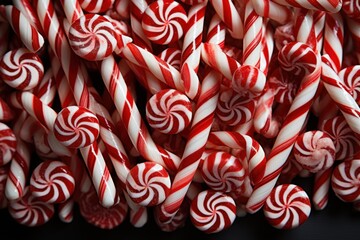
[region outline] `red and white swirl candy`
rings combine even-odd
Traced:
[[[96,192],[92,189],[86,193],[82,195],[79,201],[79,207],[81,216],[89,223],[93,225],[102,229],[112,229],[120,225],[125,219],[127,215],[128,210],[128,206],[125,201],[125,198],[122,196],[119,203],[111,207],[107,208],[103,207],[100,203]]]
[[[245,170],[242,165],[240,160],[232,155],[226,152],[217,151],[210,154],[204,159],[201,170],[202,175],[203,179],[209,187],[216,191],[227,192],[234,191],[242,186],[245,178]]]
[[[164,201],[170,191],[171,183],[169,175],[165,169],[160,165],[156,163],[152,162],[147,162],[143,163],[140,163],[131,169],[126,180],[126,189],[129,196],[134,202],[142,206],[152,206],[157,205]]]
[[[12,160],[14,153],[16,150],[17,140],[16,142],[16,137],[11,128],[10,128],[5,124],[0,122],[0,166],[2,166],[6,164]]]
[[[115,49],[117,45],[117,38],[112,23],[110,22],[104,17],[100,15],[92,14],[86,14],[75,21],[71,26],[69,30],[69,42],[71,47],[77,55],[87,60],[92,61],[102,60],[111,55]]]
[[[20,48],[8,52],[3,56],[0,62],[0,75],[3,81],[10,86],[19,90],[30,90],[36,87],[40,81],[43,77],[44,73],[44,67],[42,62],[40,58],[37,54],[31,52],[24,48]]]
[[[351,160],[345,161],[336,166],[332,174],[331,183],[332,188],[334,192],[338,198],[345,202],[355,202],[360,200],[360,159],[355,159]]]
[[[23,225],[33,227],[42,225],[46,223],[53,217],[54,213],[54,208],[53,204],[46,203],[40,200],[31,194],[27,186],[24,191],[24,196],[18,200],[10,201],[8,208],[10,215],[19,223]]]
[[[231,89],[228,89],[221,92],[219,98],[217,106],[216,114],[219,119],[225,124],[232,126],[236,126],[247,122],[251,120],[253,116],[255,109],[255,100],[241,95]]]
[[[236,206],[234,200],[229,196],[223,193],[210,190],[206,190],[199,193],[193,200],[191,204],[190,213],[191,220],[195,227],[202,231],[206,233],[215,233],[221,231],[230,227],[233,223],[236,217]]]
[[[332,166],[335,160],[335,156],[336,150],[333,142],[329,135],[321,131],[308,131],[298,136],[294,146],[293,153],[296,160],[303,168],[313,173],[323,170],[325,170]]]
[[[303,189],[296,185],[292,184],[284,184],[278,186],[273,189],[271,193],[266,200],[263,210],[266,218],[270,224],[276,228],[281,229],[290,229],[295,228],[304,223],[308,218],[310,214],[311,210],[311,204],[309,198],[307,194]]]
[[[357,0],[343,0],[342,3],[341,11],[343,11],[346,15],[347,17],[355,19],[359,19],[360,17],[360,2]]]
[[[187,22],[187,15],[184,9],[180,4],[175,1],[171,0],[163,1],[159,0],[150,4],[145,11],[142,20],[142,26],[144,33],[147,38],[155,43],[165,45],[176,41],[181,38],[184,32],[184,28]]]
[[[87,108],[74,106],[69,106],[71,107],[63,108],[58,114],[56,120],[54,124],[54,134],[57,140],[65,146],[71,148],[82,148],[91,144],[98,138],[99,134],[99,121],[95,115],[90,111]]]
[[[247,96],[251,98],[259,96],[263,91],[265,86],[266,78],[265,74],[262,72],[257,68],[249,65],[245,65],[238,68],[234,73],[232,79],[232,87],[234,90],[240,94],[244,94],[245,92],[246,96]]]
[[[188,126],[191,121],[192,115],[192,106],[190,101],[187,96],[181,93],[174,89],[165,89],[152,96],[149,100],[146,106],[146,115],[149,125],[153,128],[158,130],[163,133],[170,134],[175,134],[180,132]]]
[[[62,162],[54,160],[49,160],[39,164],[34,170],[31,177],[30,182],[30,190],[33,196],[46,203],[59,203],[63,202],[71,197],[74,191],[75,187],[75,180],[72,172],[68,166]]]
[[[358,65],[354,65],[356,66],[352,66],[345,68],[344,68],[338,73],[340,78],[344,84],[348,87],[348,90],[357,103],[360,104],[360,66]],[[360,4],[359,2],[359,6],[360,8]]]

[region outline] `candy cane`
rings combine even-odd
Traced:
[[[100,0],[102,1],[94,0],[79,0],[79,2],[84,10],[85,11],[92,13],[99,13],[107,11],[114,3],[114,0]]]
[[[75,202],[72,198],[71,198],[66,201],[58,205],[58,215],[60,220],[65,223],[71,223],[73,220],[74,214],[73,210]]]
[[[359,19],[359,15],[358,15],[360,11],[359,5],[357,1],[353,0],[343,0],[342,2],[342,6],[341,10],[349,17],[355,19]]]
[[[319,51],[319,49],[316,49],[317,45],[317,38],[315,32],[314,16],[314,12],[312,10],[300,9],[297,13],[296,19],[294,25],[294,34],[296,41],[304,43],[308,45],[316,51]]]
[[[130,0],[130,21],[132,32],[132,38],[134,39],[134,43],[141,47],[145,49],[152,50],[152,46],[150,42],[145,35],[143,31],[142,24],[142,17],[144,13],[148,6],[148,4],[146,0]]]
[[[195,114],[194,113],[191,129],[189,135],[179,168],[173,180],[169,196],[166,198],[165,202],[161,205],[159,213],[159,221],[165,223],[171,220],[179,209],[198,166],[202,154],[205,148],[206,141],[209,134],[217,102],[218,99],[221,75],[213,71],[210,71],[203,80],[201,92],[197,102]]]
[[[327,205],[329,197],[329,192],[331,180],[332,173],[333,171],[333,167],[328,168],[328,169],[320,171],[319,172],[315,174],[314,184],[313,189],[313,193],[312,202],[316,210],[320,210],[324,209]]]
[[[214,14],[212,18],[208,27],[207,37],[206,38],[206,42],[219,45],[221,47],[219,48],[224,48],[225,44],[225,39],[226,31],[225,26],[218,15],[216,14]]]
[[[340,11],[340,10],[342,6],[342,1],[340,0],[329,0],[321,1],[317,0],[313,1],[309,0],[274,0],[274,2],[287,6],[289,6],[299,8],[303,8],[307,9],[324,11],[334,13]]]
[[[42,29],[40,22],[36,13],[36,11],[32,5],[31,1],[27,0],[13,0],[12,2],[15,7],[26,17],[30,24],[32,24],[36,29],[39,33],[43,34]]]
[[[258,15],[263,17],[265,18],[269,18],[281,24],[286,24],[292,16],[292,13],[287,7],[280,5],[273,1],[267,0],[259,0],[261,1],[255,0],[251,0],[252,3],[255,10]]]
[[[115,0],[113,7],[113,9],[121,18],[125,19],[129,19],[130,13],[129,4],[130,6],[130,0]]]
[[[261,208],[265,200],[269,195],[275,185],[281,171],[291,151],[297,137],[300,132],[309,112],[313,98],[316,92],[319,83],[320,71],[320,59],[306,44],[292,42],[284,46],[282,52],[287,54],[289,65],[291,61],[301,61],[297,64],[303,64],[304,69],[300,71],[310,72],[302,80],[301,85],[284,121],[269,156],[266,166],[265,175],[259,184],[255,185],[254,191],[250,197],[246,207],[249,212],[255,212]]]

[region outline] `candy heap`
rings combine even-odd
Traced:
[[[330,190],[342,201],[352,203],[358,209],[360,201],[360,93],[360,16],[360,9],[356,0],[153,0],[14,0],[0,8],[0,207],[8,209],[12,217],[21,224],[32,226],[45,225],[56,213],[63,222],[72,222],[75,204],[87,222],[100,228],[113,229],[128,218],[133,226],[142,227],[152,216],[162,231],[173,231],[182,227],[189,217],[195,227],[206,233],[218,232],[230,227],[236,218],[262,210],[269,224],[277,228],[294,228],[305,222],[313,208],[320,210],[326,207]],[[292,182],[297,177],[314,177],[313,192],[309,194]]]

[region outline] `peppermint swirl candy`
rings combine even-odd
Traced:
[[[215,233],[221,231],[230,227],[233,223],[236,217],[236,206],[234,200],[229,196],[222,193],[210,190],[206,190],[199,193],[196,197],[192,202],[190,210],[190,214],[191,220],[195,227],[202,231],[206,233]]]
[[[264,214],[269,223],[274,227],[280,229],[290,229],[295,228],[299,226],[305,222],[308,218],[310,214],[311,210],[311,204],[308,196],[304,190],[298,186],[293,184],[284,184],[278,186],[274,188],[269,196],[266,200],[263,208]]]
[[[214,190],[224,192],[229,192],[234,191],[242,186],[245,178],[245,170],[242,165],[239,159],[230,154],[226,152],[217,151],[210,154],[204,159],[202,166],[202,176],[207,185]]]
[[[221,92],[217,106],[216,113],[217,117],[225,124],[229,126],[236,126],[240,124],[243,124],[251,120],[253,117],[255,109],[255,100],[253,99],[242,96],[236,92],[231,89],[228,89]]]
[[[65,164],[59,161],[53,160],[48,160],[41,163],[34,169],[30,181],[30,190],[33,196],[46,203],[59,203],[63,202],[71,197],[74,191],[75,187],[75,180],[72,172],[70,168]]]
[[[339,77],[348,88],[349,93],[351,94],[357,103],[358,104],[360,104],[360,66],[358,65],[354,66],[353,66],[342,69],[339,73]]]
[[[11,161],[16,150],[17,141],[16,143],[16,137],[12,130],[5,124],[0,122],[0,166],[2,166],[6,164]]]
[[[167,48],[158,55],[158,57],[166,62],[170,65],[174,67],[175,69],[180,70],[181,64],[181,54],[182,56],[181,50],[174,48]]]
[[[148,122],[151,127],[163,133],[170,134],[175,134],[180,132],[184,130],[189,124],[191,120],[192,116],[192,108],[191,103],[187,96],[174,89],[164,89],[153,95],[149,100],[146,105],[146,117]]]
[[[127,177],[126,182],[126,189],[129,196],[134,202],[142,206],[152,206],[157,205],[164,201],[170,191],[171,183],[169,175],[165,169],[160,165],[156,163],[152,162],[146,162],[144,163],[140,163],[131,169]]]
[[[357,0],[343,0],[342,5],[342,11],[345,13],[347,17],[355,19],[360,19],[360,2]]]
[[[250,98],[254,98],[255,97],[260,96],[264,89],[266,81],[266,77],[264,73],[257,68],[249,65],[245,65],[240,67],[234,72],[232,79],[232,88],[239,94],[247,96]]]
[[[93,14],[86,14],[74,22],[71,26],[69,32],[69,42],[72,48],[77,55],[87,60],[91,61],[95,61],[102,60],[111,55],[115,49],[117,45],[116,35],[112,23],[108,21],[105,17],[99,15]]]
[[[333,164],[335,160],[335,154],[336,152],[334,144],[332,140],[328,134],[321,131],[308,131],[298,136],[298,137],[294,146],[293,153],[296,161],[305,169],[313,173],[330,168]]]
[[[90,111],[87,108],[75,106],[71,106],[61,110],[58,114],[54,126],[54,134],[57,140],[65,146],[71,148],[82,148],[88,146],[94,142],[98,138],[99,134],[99,121],[95,115]]]
[[[275,94],[275,101],[279,103],[290,104],[292,103],[295,97],[300,84],[300,80],[299,82],[296,78],[294,79],[289,73],[285,71],[280,68],[276,68],[272,73],[268,80],[268,84],[269,88],[273,90]]]
[[[348,158],[357,154],[360,150],[360,140],[356,136],[347,123],[343,116],[336,116],[325,121],[321,128],[322,131],[328,134],[333,141],[336,151],[335,160],[342,160]]]
[[[19,223],[26,226],[33,227],[42,225],[46,223],[53,217],[54,213],[54,208],[53,204],[46,203],[33,196],[29,190],[29,186],[24,189],[24,193],[23,197],[15,201],[10,201],[8,208],[10,215]]]
[[[43,77],[44,73],[44,68],[41,60],[37,54],[31,52],[24,48],[20,48],[7,52],[2,58],[0,62],[0,75],[3,81],[7,84],[13,88],[24,91],[34,89],[38,84]]]
[[[317,57],[315,52],[307,45],[303,43],[299,42],[290,42],[284,46],[279,52],[278,57],[278,61],[282,69],[301,79],[305,76],[315,71],[317,62]]]
[[[336,196],[340,199],[345,202],[355,202],[360,200],[360,159],[354,159],[352,160],[345,161],[336,166],[332,174],[331,181],[331,185],[334,192]]]
[[[106,11],[110,9],[114,3],[115,0],[79,0],[81,7],[84,11],[91,13],[101,13]]]
[[[145,11],[142,20],[142,25],[143,31],[146,37],[150,40],[157,44],[166,45],[174,42],[181,38],[183,34],[187,21],[187,15],[184,9],[180,4],[175,1],[170,0],[166,1],[158,0],[150,4]]]
[[[100,203],[97,195],[95,190],[92,189],[86,193],[85,192],[81,198],[80,196],[79,205],[80,213],[85,220],[89,223],[93,225],[102,229],[112,229],[120,225],[125,219],[127,215],[128,209],[128,205],[126,204],[125,197],[120,197],[120,202],[113,206],[108,208],[103,207]]]

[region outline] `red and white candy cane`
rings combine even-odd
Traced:
[[[345,202],[355,202],[360,199],[359,176],[360,159],[353,159],[351,160],[345,161],[336,166],[332,174],[331,183],[332,189],[336,195],[339,199]]]
[[[147,1],[145,0],[130,0],[130,21],[132,32],[132,37],[134,41],[134,43],[141,47],[142,48],[148,49],[150,52],[152,49],[152,45],[148,38],[145,35],[143,31],[142,24],[142,18],[146,9],[147,9],[148,5]]]
[[[0,166],[6,165],[7,163],[11,161],[16,150],[17,143],[17,139],[14,133],[11,128],[10,128],[5,124],[0,122]]]
[[[215,233],[223,230],[228,228],[232,225],[235,220],[236,216],[236,205],[233,199],[229,196],[223,193],[209,190],[205,190],[197,195],[197,197],[192,201],[190,210],[190,214],[191,220],[195,227],[202,231],[206,233]]]
[[[310,214],[311,210],[311,204],[308,196],[306,192],[300,187],[296,185],[292,184],[283,184],[285,185],[280,185],[274,188],[269,196],[266,200],[264,207],[264,214],[269,223],[274,227],[280,229],[290,229],[295,228],[304,223],[308,218]]]
[[[65,223],[69,223],[72,222],[74,215],[74,210],[73,212],[75,202],[73,198],[71,198],[66,201],[61,203],[59,203],[58,208],[58,215],[60,220]]]
[[[44,67],[42,62],[40,58],[37,54],[30,52],[24,48],[20,48],[8,52],[1,58],[0,65],[0,74],[4,82],[10,86],[19,90],[30,90],[36,87],[43,77],[44,73]]]
[[[153,42],[158,44],[165,45],[170,44],[178,40],[182,37],[187,20],[187,16],[184,9],[178,2],[169,0],[170,1],[156,1],[150,4],[145,11],[142,17],[142,25],[143,31],[146,37]]]
[[[357,1],[355,0],[343,0],[342,2],[342,6],[341,10],[350,18],[357,19],[359,19],[360,7]]]
[[[87,12],[94,13],[101,13],[106,11],[110,8],[111,8],[114,3],[114,0],[100,0],[102,1],[94,0],[79,0],[79,2],[83,10]]]
[[[346,89],[346,87],[334,70],[327,64],[327,59],[326,55],[322,57],[323,62],[322,65],[322,82],[327,91],[336,104],[339,108],[348,123],[350,127],[355,133],[360,134],[360,109],[354,98],[350,94]]]
[[[60,203],[65,201],[71,197],[74,191],[75,187],[75,180],[73,174],[68,166],[64,163],[59,161],[53,160],[49,160],[41,163],[35,168],[32,174],[29,187],[32,195],[42,201],[46,203]]]
[[[208,139],[207,147],[216,146],[224,146],[228,147],[232,149],[241,149],[245,151],[244,156],[248,165],[248,169],[250,177],[252,184],[256,184],[260,182],[264,175],[265,171],[266,161],[265,154],[260,144],[256,140],[249,136],[241,134],[237,132],[220,131],[210,132]]]
[[[146,117],[149,124],[153,129],[156,129],[163,133],[170,134],[174,134],[178,133],[182,131],[190,124],[192,117],[192,106],[190,100],[184,95],[173,89],[165,89],[152,96],[148,101],[146,105]]]
[[[246,206],[248,211],[254,213],[260,209],[274,187],[280,174],[281,170],[284,165],[305,122],[320,81],[320,74],[321,70],[320,65],[321,64],[319,56],[314,53],[311,48],[302,43],[292,42],[284,46],[281,52],[286,55],[286,57],[289,67],[296,68],[301,72],[306,73],[301,82],[301,85],[293,102],[287,114],[271,151],[266,165],[265,176],[255,187],[253,192]]]
[[[16,34],[21,40],[25,47],[31,52],[37,52],[43,47],[44,43],[44,38],[22,13],[19,9],[12,5],[0,5],[0,21],[2,22],[7,21],[11,26],[13,30]]]
[[[222,20],[228,29],[231,34],[232,37],[236,39],[242,39],[244,34],[244,29],[243,22],[233,2],[229,0],[210,0],[210,2],[218,15]]]
[[[219,45],[221,49],[223,49],[225,45],[225,42],[226,28],[224,24],[220,18],[217,14],[214,14],[210,21],[210,23],[208,27],[208,30],[206,38],[206,42],[214,44]]]
[[[187,220],[189,215],[190,209],[190,205],[189,200],[185,199],[177,212],[170,222],[164,223],[160,220],[161,211],[159,208],[155,208],[154,215],[155,221],[158,226],[162,231],[167,232],[171,232],[185,226]]]
[[[41,25],[37,15],[36,12],[35,8],[32,6],[32,2],[28,0],[13,0],[12,2],[15,7],[20,10],[23,15],[28,19],[29,23],[33,25],[39,33],[43,34]]]
[[[24,191],[23,197],[15,201],[9,202],[9,207],[8,207],[11,217],[19,223],[30,227],[39,226],[43,225],[49,221],[53,217],[55,210],[53,204],[45,203],[33,196],[29,190],[29,187],[26,187]]]
[[[159,213],[159,222],[165,223],[171,221],[171,220],[179,209],[186,195],[186,193],[193,178],[199,164],[211,127],[218,99],[221,79],[221,75],[211,70],[205,77],[202,82],[200,95],[196,105],[196,109],[193,118],[192,124],[180,165],[172,183],[170,194],[161,205]]]
[[[250,0],[252,3],[255,10],[258,15],[267,18],[271,19],[281,24],[286,24],[291,18],[293,13],[290,9],[275,2],[270,0]]]
[[[356,66],[352,66],[344,68],[340,71],[339,70],[338,74],[341,80],[347,88],[347,89],[358,104],[360,103],[360,66],[358,65],[354,65]]]
[[[315,32],[314,15],[314,11],[305,9],[301,8],[303,9],[297,9],[296,15],[294,23],[294,28],[293,30],[296,41],[304,43],[310,46],[316,53],[320,49],[316,49],[317,45],[317,40]]]
[[[123,19],[129,19],[130,13],[130,7],[129,7],[131,0],[115,0],[114,4],[113,5],[113,11],[114,11]]]
[[[294,146],[293,153],[296,160],[303,168],[313,173],[320,171],[325,170],[331,167],[335,160],[335,154],[336,152],[334,144],[331,138],[327,133],[320,131],[308,131],[298,136],[296,142]]]
[[[327,168],[329,169],[318,171],[315,175],[313,189],[312,203],[314,207],[316,210],[320,210],[324,209],[327,205],[329,198],[329,191],[331,183],[331,178],[333,170],[333,167]]]
[[[341,10],[342,4],[342,0],[325,0],[323,1],[317,0],[274,0],[274,2],[287,6],[298,8],[302,8],[314,10],[318,10],[328,12],[335,13]]]
[[[146,162],[144,163],[140,163],[131,169],[128,175],[126,183],[126,189],[129,196],[135,203],[144,206],[154,206],[159,204],[163,202],[166,198],[169,192],[171,184],[170,178],[167,172],[161,165],[151,162]]]

